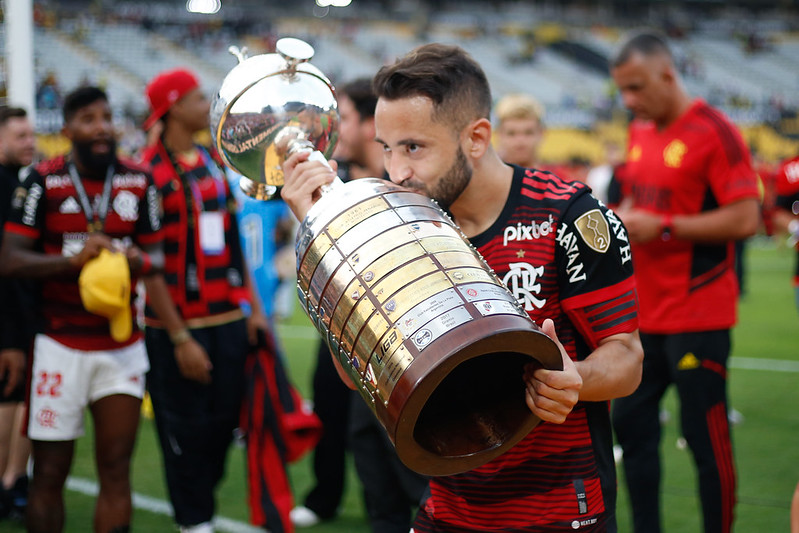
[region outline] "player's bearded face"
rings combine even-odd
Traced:
[[[108,166],[115,162],[116,158],[116,141],[112,138],[107,138],[109,139],[73,141],[73,148],[82,164],[89,170],[95,172],[104,172]]]
[[[469,164],[461,147],[458,145],[455,161],[441,178],[434,182],[433,186],[427,192],[429,196],[437,201],[442,209],[448,210],[467,187],[472,177],[473,170]]]
[[[104,174],[109,165],[116,161],[116,146],[111,109],[107,101],[103,100],[98,100],[76,111],[74,116],[65,125],[64,132],[71,141],[73,151],[76,157],[90,174]]]

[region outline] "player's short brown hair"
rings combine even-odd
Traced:
[[[10,119],[15,118],[27,118],[27,113],[25,109],[18,107],[0,106],[0,126],[4,126]]]
[[[433,103],[433,121],[451,124],[457,133],[473,120],[490,117],[491,103],[490,87],[484,72],[477,62],[461,47],[432,43],[418,47],[399,59],[393,64],[382,67],[375,76],[372,86],[378,99],[394,100],[418,96],[428,97]]]

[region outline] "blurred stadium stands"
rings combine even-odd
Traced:
[[[38,131],[57,132],[60,127],[58,97],[82,83],[93,83],[107,88],[116,111],[129,131],[136,128],[148,111],[143,92],[147,80],[164,69],[190,65],[199,75],[204,88],[212,95],[236,60],[227,51],[228,45],[248,46],[251,55],[271,51],[276,38],[290,35],[309,40],[317,50],[313,62],[336,83],[374,73],[380,66],[424,42],[437,41],[461,45],[481,63],[490,79],[495,99],[511,92],[528,92],[543,102],[551,134],[542,153],[547,159],[579,157],[593,161],[600,159],[603,139],[623,142],[626,117],[608,75],[607,62],[620,35],[632,27],[651,26],[671,34],[678,62],[690,91],[724,110],[744,131],[751,146],[767,159],[777,159],[799,151],[799,2],[779,1],[780,9],[764,9],[769,2],[752,3],[758,10],[708,2],[622,2],[487,2],[457,3],[409,1],[393,2],[354,0],[349,9],[313,8],[313,0],[292,3],[232,1],[214,16],[187,14],[184,1],[126,2],[71,1],[35,3],[35,71],[41,93],[37,107]],[[0,30],[0,52],[4,48],[5,34]]]

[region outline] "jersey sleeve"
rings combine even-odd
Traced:
[[[41,175],[33,169],[20,186],[16,188],[12,195],[11,209],[4,229],[6,233],[12,233],[36,240],[40,238],[45,221],[45,209],[46,205],[44,181]]]
[[[139,244],[143,245],[147,245],[159,243],[162,239],[162,229],[163,211],[161,198],[151,176],[147,173],[147,186],[144,194],[140,200],[139,212],[144,214],[138,218],[136,232],[136,239]]]
[[[573,202],[565,212],[559,225],[556,242],[556,260],[562,308],[593,350],[601,339],[615,334],[631,332],[638,328],[638,306],[630,246],[626,231],[620,219],[610,210],[590,195],[583,194]]]

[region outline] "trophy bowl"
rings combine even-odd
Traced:
[[[313,56],[313,47],[298,39],[282,38],[276,44],[277,52],[249,57],[233,46],[229,51],[238,57],[239,63],[226,76],[211,104],[211,132],[216,148],[226,165],[242,175],[241,188],[247,195],[258,199],[270,199],[278,196],[283,182],[282,162],[296,150],[318,151],[329,160],[336,143],[339,119],[334,87],[321,71],[307,62]]]
[[[562,369],[562,358],[556,343],[543,334],[446,213],[432,199],[378,178],[362,178],[345,184],[338,181],[326,188],[301,223],[296,240],[298,294],[303,307],[346,375],[386,430],[400,458],[409,468],[426,475],[452,475],[478,467],[499,456],[528,434],[539,421],[525,403],[524,365],[534,361],[547,369]],[[276,198],[283,183],[282,163],[294,150],[309,150],[317,161],[329,160],[337,137],[338,118],[335,91],[323,73],[308,63],[314,49],[298,39],[280,39],[277,52],[244,59],[227,75],[212,105],[212,135],[226,164],[244,176],[242,189],[253,198]]]

